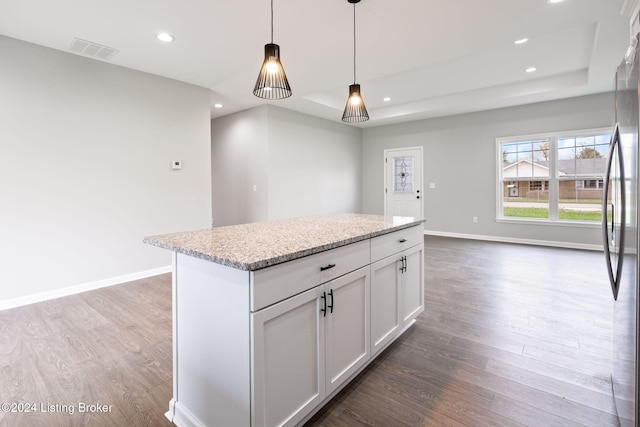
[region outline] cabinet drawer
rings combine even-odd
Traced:
[[[250,281],[250,310],[254,312],[263,308],[355,270],[370,263],[370,240],[363,241],[351,244],[267,268],[251,272]]]
[[[408,228],[380,236],[371,239],[371,262],[374,262],[399,252],[405,249],[419,244],[424,242],[424,235],[423,228],[421,225],[414,227]]]

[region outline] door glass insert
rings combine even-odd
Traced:
[[[393,189],[394,193],[414,193],[414,157],[412,156],[393,157],[393,165],[394,185]]]

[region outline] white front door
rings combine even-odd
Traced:
[[[423,218],[422,165],[423,152],[422,147],[413,147],[415,148],[393,149],[385,150],[385,215],[392,216],[404,216],[413,217],[419,220]]]

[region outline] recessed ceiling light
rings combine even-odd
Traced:
[[[537,68],[535,67],[530,67],[526,69],[525,72],[529,73],[533,73],[533,72],[537,71]]]
[[[160,32],[162,33],[158,33],[157,36],[156,36],[158,40],[169,43],[170,42],[174,41],[174,37],[170,34],[165,32]]]
[[[222,108],[223,106],[222,104],[218,103],[214,104],[214,107],[217,108]]]
[[[564,1],[565,0],[547,0],[547,3],[552,4],[560,3]]]
[[[515,44],[520,45],[528,42],[529,39],[527,38],[521,38],[523,39],[519,39],[514,42]]]
[[[383,98],[384,103],[385,102],[387,102],[391,101],[391,98],[390,97],[387,97]]]

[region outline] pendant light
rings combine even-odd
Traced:
[[[271,0],[271,43],[266,44],[264,49],[265,51],[264,61],[260,70],[258,78],[253,91],[254,96],[266,99],[283,99],[291,96],[292,92],[284,70],[280,60],[280,49],[279,45],[273,43],[273,0]]]
[[[370,119],[360,92],[360,85],[356,83],[356,20],[355,5],[361,1],[359,0],[346,0],[353,5],[354,25],[354,83],[349,86],[349,95],[341,121],[350,123],[363,122]]]

